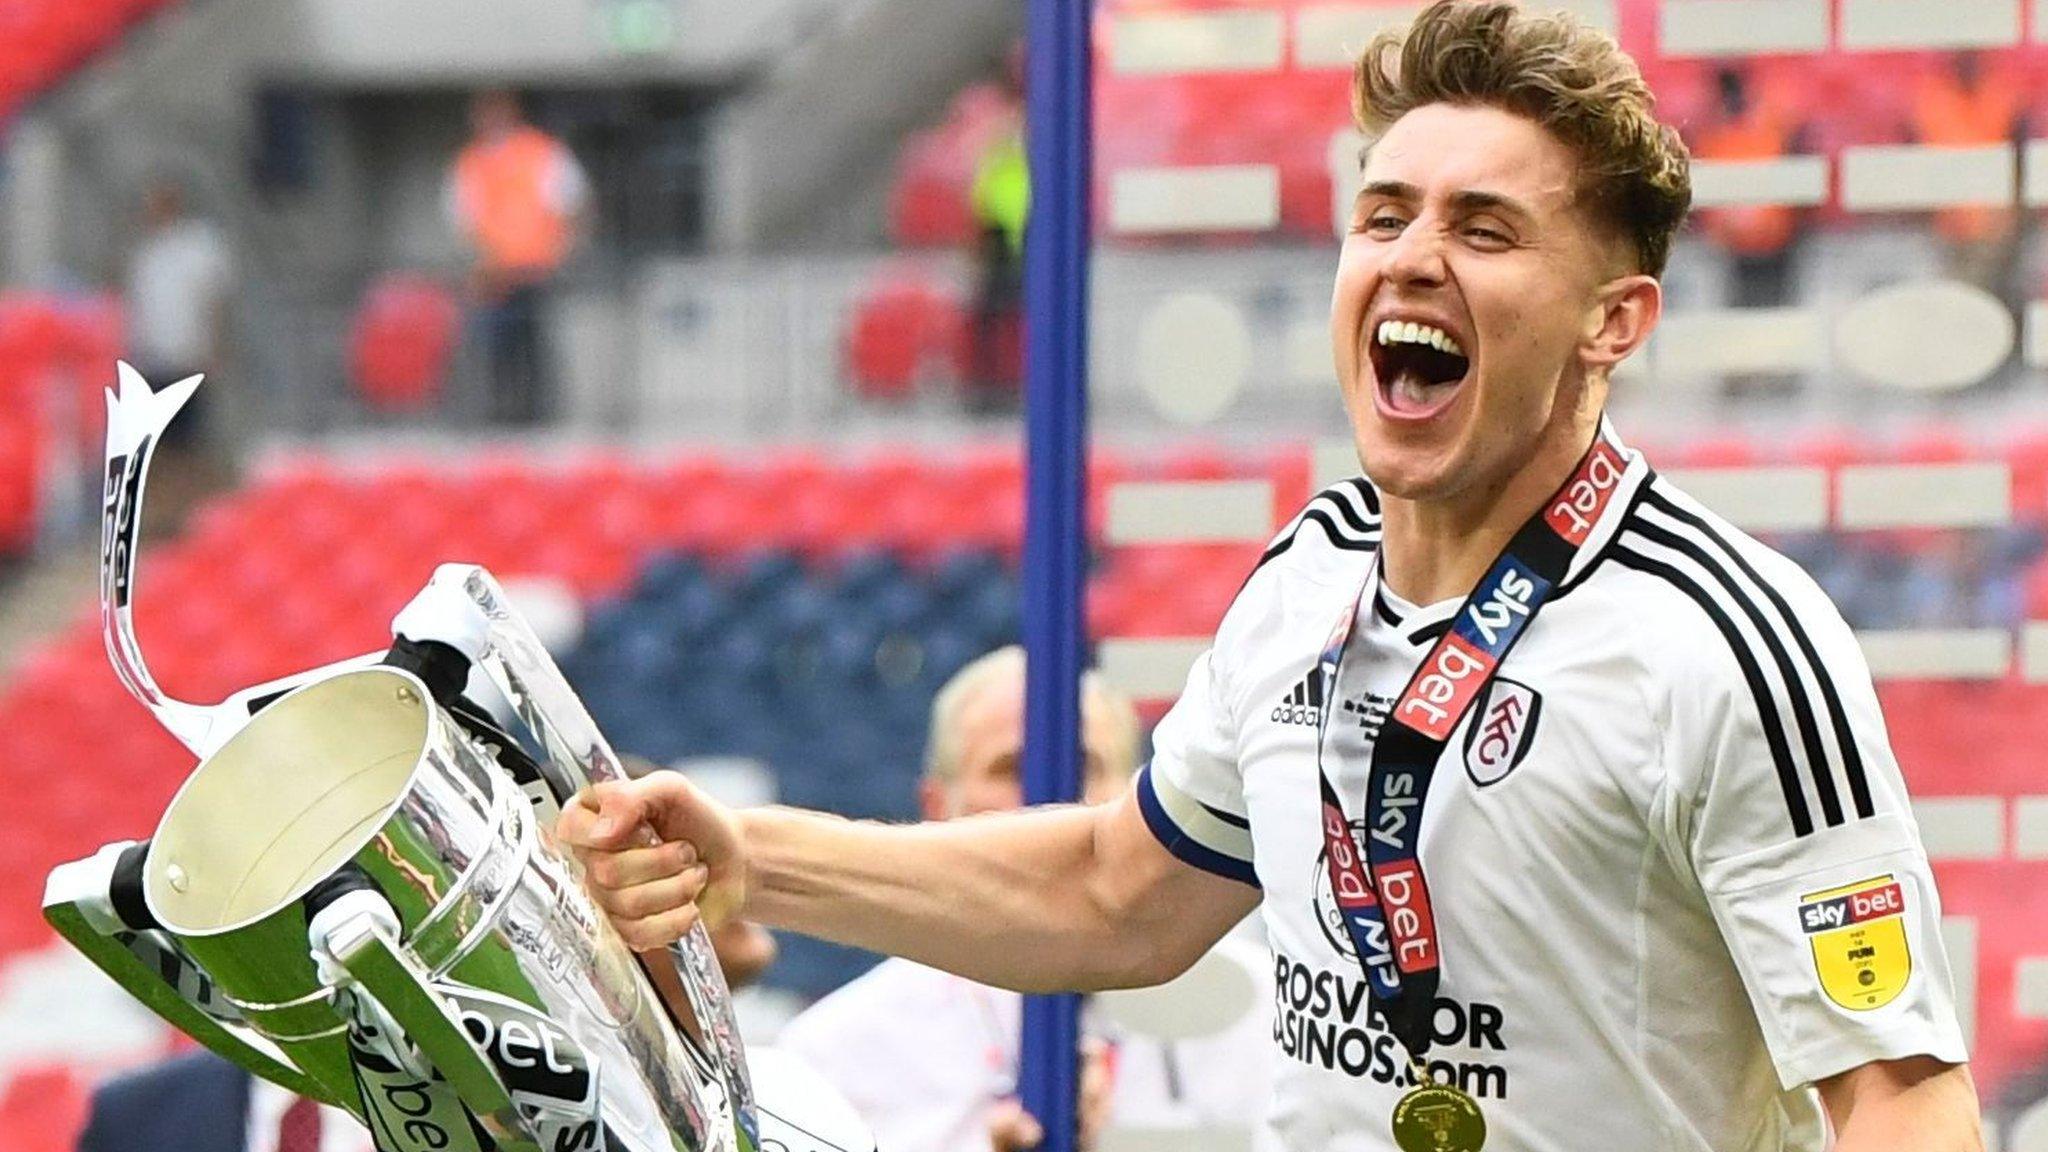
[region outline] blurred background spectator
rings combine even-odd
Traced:
[[[1030,199],[1030,178],[1024,149],[1021,86],[1012,80],[1001,89],[1005,101],[977,156],[969,198],[977,231],[978,270],[968,400],[970,410],[982,412],[1014,410],[1020,397],[1024,238]]]
[[[2025,79],[2013,61],[1964,50],[1925,70],[1914,90],[1909,138],[1932,147],[1963,148],[2023,144],[2027,135]],[[1952,274],[2005,299],[2015,288],[2012,275],[2021,254],[2018,231],[2021,217],[2009,195],[2000,202],[1961,204],[1942,208],[1935,213],[1935,229],[1948,245]]]
[[[473,254],[468,286],[487,353],[491,380],[489,414],[494,421],[521,426],[539,423],[551,409],[552,367],[542,319],[546,289],[571,252],[588,197],[586,177],[569,149],[560,141],[525,121],[515,95],[502,89],[478,93],[470,107],[470,138],[455,158],[448,184],[451,215]]]
[[[873,1124],[878,1146],[902,1152],[950,1152],[988,1146],[1007,1152],[1032,1146],[1030,1123],[1015,1109],[1017,1042],[1022,997],[892,956],[796,1017],[781,1032],[777,1045],[820,1071]],[[1140,1126],[1152,1129],[1249,1128],[1261,1113],[1269,1081],[1264,1043],[1271,1022],[1254,1011],[1223,1034],[1178,1042],[1104,1034],[1098,1019],[1086,1068],[1106,1083],[1099,1099],[1084,1103],[1084,1133]],[[941,687],[932,703],[919,798],[922,818],[944,820],[1014,810],[1024,802],[1019,774],[1024,734],[1025,658],[1022,648],[1010,645],[972,660]],[[1082,684],[1083,803],[1106,803],[1127,787],[1139,764],[1140,723],[1133,704],[1091,671]]]
[[[244,390],[224,377],[231,374],[229,322],[237,288],[233,255],[218,226],[192,211],[185,187],[175,179],[157,178],[146,187],[141,198],[138,238],[128,264],[124,295],[129,327],[129,354],[147,378],[165,385],[195,374],[205,374],[213,384],[195,393],[160,445],[162,469],[153,522],[174,524],[194,501],[231,483],[237,424],[236,400]]]
[[[350,1113],[315,1101],[258,1078],[213,1053],[202,1050],[181,1055],[156,1066],[115,1079],[94,1092],[88,1121],[78,1140],[77,1152],[141,1152],[145,1149],[167,1152],[373,1152],[370,1134]]]

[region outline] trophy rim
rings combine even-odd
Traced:
[[[343,669],[295,687],[263,707],[225,743],[205,756],[184,780],[165,809],[152,836],[143,871],[143,900],[153,919],[167,931],[178,937],[201,938],[231,934],[261,923],[300,900],[338,867],[348,862],[369,845],[404,804],[443,722],[425,683],[413,673],[391,665],[377,664]],[[191,926],[165,914],[163,886],[169,882],[158,854],[174,821],[193,792],[210,778],[208,769],[231,754],[242,755],[248,744],[264,737],[266,718],[273,728],[290,714],[286,707],[303,695],[329,690],[338,682],[388,676],[412,691],[423,706],[412,763],[373,812],[360,819],[357,830],[335,842],[321,857],[333,866],[317,869],[309,867],[284,895],[268,901],[256,912],[225,922]]]

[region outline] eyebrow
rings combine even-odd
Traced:
[[[1500,210],[1526,218],[1533,218],[1533,213],[1527,205],[1512,197],[1498,193],[1470,189],[1456,191],[1449,196],[1453,208],[1462,212]],[[1412,184],[1394,180],[1377,180],[1365,184],[1360,190],[1359,197],[1379,197],[1410,202],[1420,201],[1423,197],[1422,189]]]

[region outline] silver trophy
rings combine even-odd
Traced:
[[[550,833],[559,809],[590,783],[625,778],[620,762],[532,631],[481,567],[446,564],[393,621],[393,647],[243,690],[210,707],[171,699],[155,685],[135,637],[132,612],[140,506],[154,443],[199,382],[195,376],[156,393],[125,363],[109,405],[101,612],[109,655],[122,681],[199,760],[148,841],[118,843],[52,871],[44,899],[45,918],[98,966],[175,1027],[255,1074],[356,1114],[382,1152],[872,1152],[872,1137],[830,1087],[771,1053],[750,1072],[722,975],[701,925],[667,951],[636,955],[616,937]]]

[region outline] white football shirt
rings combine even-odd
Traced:
[[[1821,1150],[1825,1126],[1813,1082],[1871,1061],[1919,1054],[1964,1061],[1936,892],[1860,648],[1829,600],[1799,568],[1704,510],[1628,450],[1569,572],[1449,741],[1429,791],[1420,837],[1442,956],[1431,1066],[1482,1104],[1492,1152],[1579,1152],[1592,1148],[1762,1152]],[[1388,1117],[1408,1086],[1400,1043],[1373,1024],[1368,993],[1328,888],[1319,826],[1316,734],[1330,708],[1328,764],[1360,842],[1371,743],[1390,705],[1460,604],[1406,605],[1377,587],[1378,497],[1361,478],[1314,497],[1268,549],[1155,735],[1155,756],[1137,784],[1148,823],[1172,852],[1194,865],[1259,886],[1276,966],[1274,1127],[1295,1152],[1393,1152]],[[1322,684],[1316,656],[1360,586],[1368,592],[1336,685]]]
[[[889,958],[794,1017],[776,1038],[776,1047],[801,1060],[841,1092],[869,1125],[882,1152],[980,1152],[990,1147],[986,1122],[996,1101],[1015,1094],[1022,997],[900,958]],[[1245,1047],[1262,1042],[1266,1014],[1255,1012],[1217,1035],[1169,1043],[1140,1036],[1117,1036],[1114,1060],[1111,1127],[1175,1131],[1223,1126],[1254,1130],[1269,1092],[1270,1061],[1245,1058]],[[1265,1131],[1250,1131],[1246,1143],[1258,1152],[1286,1148]]]

